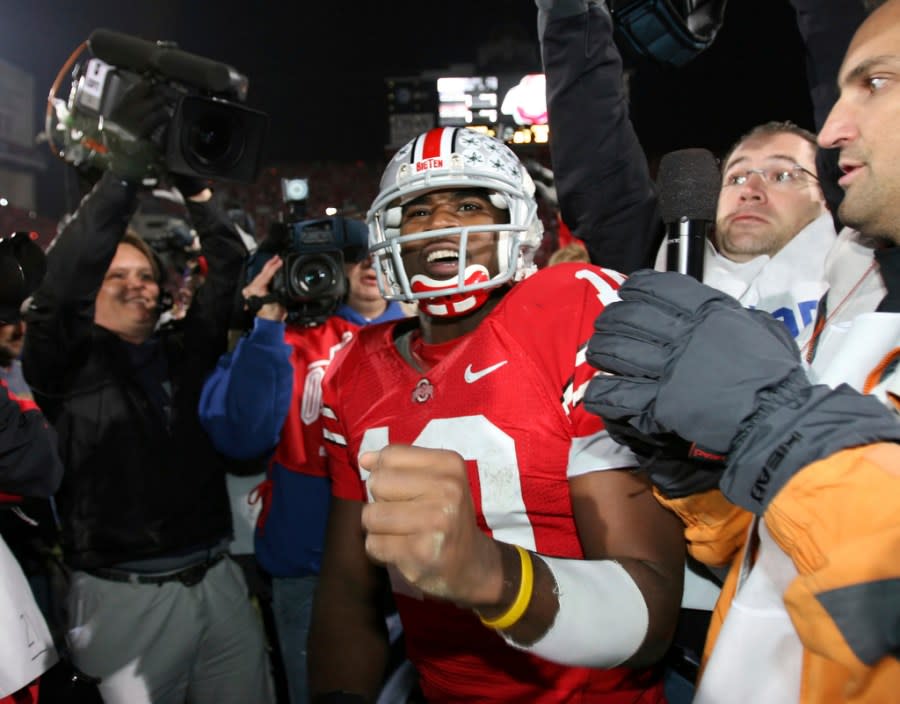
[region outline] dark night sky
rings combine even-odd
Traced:
[[[45,96],[57,71],[75,47],[99,26],[154,39],[173,39],[185,50],[228,63],[250,77],[249,105],[268,112],[271,120],[266,160],[272,162],[309,159],[363,159],[383,156],[387,127],[383,78],[442,69],[454,64],[475,64],[480,50],[495,36],[519,36],[534,46],[522,59],[522,71],[538,70],[535,5],[529,0],[455,0],[451,2],[284,2],[97,0],[0,0],[0,57],[34,74],[36,81],[36,114],[43,114]],[[641,67],[632,82],[632,114],[645,149],[656,154],[693,145],[719,150],[752,125],[768,119],[789,119],[812,128],[812,112],[805,81],[803,50],[788,0],[730,0],[723,27],[713,47],[678,72]],[[48,168],[42,177],[38,208],[47,215],[58,217],[56,191],[66,169],[45,150]]]

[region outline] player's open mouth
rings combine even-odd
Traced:
[[[447,249],[439,249],[431,252],[427,255],[426,262],[430,264],[437,262],[442,263],[453,263],[457,262],[459,258],[458,251]]]
[[[441,248],[430,251],[426,256],[426,268],[429,276],[441,278],[458,274],[459,254],[458,250]]]

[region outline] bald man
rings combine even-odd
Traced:
[[[900,404],[900,65],[900,0],[888,0],[869,16],[854,35],[838,74],[840,96],[817,137],[821,147],[838,149],[844,197],[838,212],[845,228],[827,259],[828,292],[819,307],[815,323],[799,340],[803,362],[776,322],[743,309],[714,289],[675,273],[635,272],[618,292],[623,302],[610,304],[598,318],[587,352],[588,362],[607,373],[593,378],[584,396],[585,407],[601,416],[612,435],[615,423],[634,432],[625,440],[637,451],[641,443],[675,434],[708,457],[721,452],[721,467],[658,460],[645,466],[659,500],[682,518],[691,555],[709,565],[731,565],[709,630],[694,704],[809,704],[897,702],[900,695]],[[673,338],[666,339],[652,330],[669,330]]]

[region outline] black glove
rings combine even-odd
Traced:
[[[133,84],[125,91],[104,122],[102,138],[109,152],[108,169],[120,178],[127,181],[139,181],[144,177],[157,175],[162,152],[163,128],[172,117],[165,99],[150,82],[142,80]]]
[[[892,413],[876,400],[844,387],[811,386],[800,363],[798,349],[784,326],[766,313],[744,309],[731,297],[679,273],[644,270],[634,273],[619,290],[621,301],[609,305],[597,319],[587,353],[589,364],[612,375],[598,375],[590,382],[584,398],[585,407],[615,427],[618,422],[631,430],[621,435],[627,443],[643,442],[638,451],[664,446],[668,457],[683,453],[712,457],[727,455],[726,467],[718,485],[731,501],[760,515],[780,488],[801,468],[838,450],[880,440],[900,440],[900,425]],[[691,489],[691,483],[682,476],[663,477],[660,489],[669,481],[675,491]],[[701,490],[709,485],[709,476],[695,479]]]
[[[646,473],[653,484],[668,498],[678,498],[717,488],[725,464],[723,455],[702,456],[689,442],[671,433],[663,433],[652,436],[642,434],[624,421],[604,419],[606,430],[615,441],[629,447],[637,456],[640,462],[640,469]]]
[[[738,426],[752,414],[756,405],[756,393],[762,388],[779,384],[792,375],[805,379],[796,345],[785,327],[769,315],[744,309],[735,299],[680,273],[645,270],[636,272],[619,288],[620,301],[609,305],[597,319],[587,353],[589,364],[617,376],[598,376],[592,381],[584,400],[589,411],[613,420],[624,420],[637,431],[652,438],[670,433],[690,440],[713,455],[726,455]]]

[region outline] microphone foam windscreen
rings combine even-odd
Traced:
[[[139,72],[146,71],[150,66],[150,60],[157,48],[153,42],[119,32],[101,28],[93,31],[87,41],[93,55],[105,63]]]
[[[172,47],[145,40],[137,37],[106,29],[95,29],[89,37],[88,43],[92,53],[99,59],[111,65],[141,73],[152,70],[166,77],[185,82],[202,89],[220,93],[228,91],[231,87],[232,79],[231,72],[228,65]]]
[[[663,222],[667,224],[676,222],[682,218],[690,220],[714,221],[720,189],[721,177],[715,157],[709,150],[698,148],[690,148],[667,153],[662,157],[657,174],[657,185],[659,193],[659,206]]]

